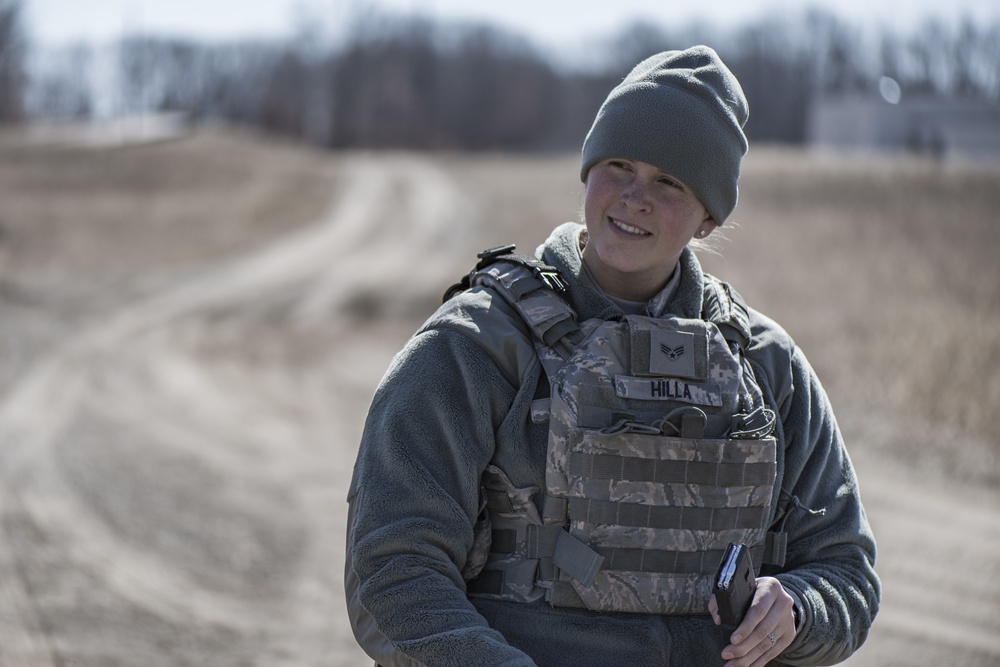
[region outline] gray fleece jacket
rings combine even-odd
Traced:
[[[531,349],[529,334],[515,311],[487,288],[476,288],[453,299],[440,308],[394,358],[372,401],[350,488],[346,578],[348,605],[358,643],[382,665],[546,667],[723,665],[721,632],[708,616],[664,616],[599,612],[467,597],[461,572],[473,544],[473,529],[480,507],[479,480],[487,464],[501,468],[516,486],[543,489],[548,426],[531,422],[530,405],[536,394],[547,395],[547,380]],[[857,480],[825,392],[804,355],[780,326],[751,308],[752,341],[747,353],[768,403],[777,413],[778,462],[773,511],[786,508],[787,556],[785,567],[775,575],[801,607],[800,629],[792,645],[779,657],[783,665],[828,665],[847,659],[864,641],[879,606],[880,584],[874,571],[875,543],[862,506]],[[570,222],[557,228],[539,251],[542,260],[558,269],[570,285],[568,298],[581,319],[622,317],[621,310],[586,278],[578,246],[581,225]],[[680,260],[681,281],[665,311],[686,318],[700,317],[704,275],[693,252],[685,250]],[[793,495],[801,507],[788,503]]]

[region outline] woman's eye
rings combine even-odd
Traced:
[[[680,184],[673,180],[665,177],[658,180],[660,183],[676,188],[681,188]]]
[[[611,167],[628,170],[630,166],[627,162],[613,160],[608,163]]]

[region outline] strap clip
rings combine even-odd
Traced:
[[[544,282],[548,287],[554,291],[563,293],[568,291],[568,286],[559,274],[554,268],[545,266],[534,266],[533,271],[534,275]]]

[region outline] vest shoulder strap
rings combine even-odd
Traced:
[[[709,274],[704,274],[704,282],[702,312],[702,318],[717,325],[726,340],[731,344],[735,343],[741,351],[745,351],[749,345],[751,338],[751,331],[748,307],[743,297],[739,294],[727,283]]]
[[[568,285],[556,269],[535,258],[514,252],[516,245],[510,244],[487,249],[477,255],[478,261],[473,270],[445,292],[443,302],[466,290],[481,285],[491,287],[518,312],[534,336],[543,365],[550,376],[558,366],[558,360],[567,360],[582,337],[577,314],[563,295],[569,290]],[[717,325],[727,342],[742,352],[746,350],[751,340],[751,332],[748,308],[744,299],[727,283],[709,274],[704,274],[702,318]]]
[[[446,301],[464,290],[478,286],[489,286],[517,311],[532,333],[543,365],[548,372],[571,356],[575,346],[582,339],[576,313],[563,295],[569,288],[557,269],[535,258],[513,252],[515,246],[508,245],[486,250],[478,255],[479,261],[471,272],[447,291],[443,297]]]

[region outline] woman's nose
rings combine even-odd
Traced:
[[[650,207],[650,203],[647,190],[644,184],[638,179],[632,179],[624,188],[621,197],[623,204],[630,208],[638,210],[648,210]]]

